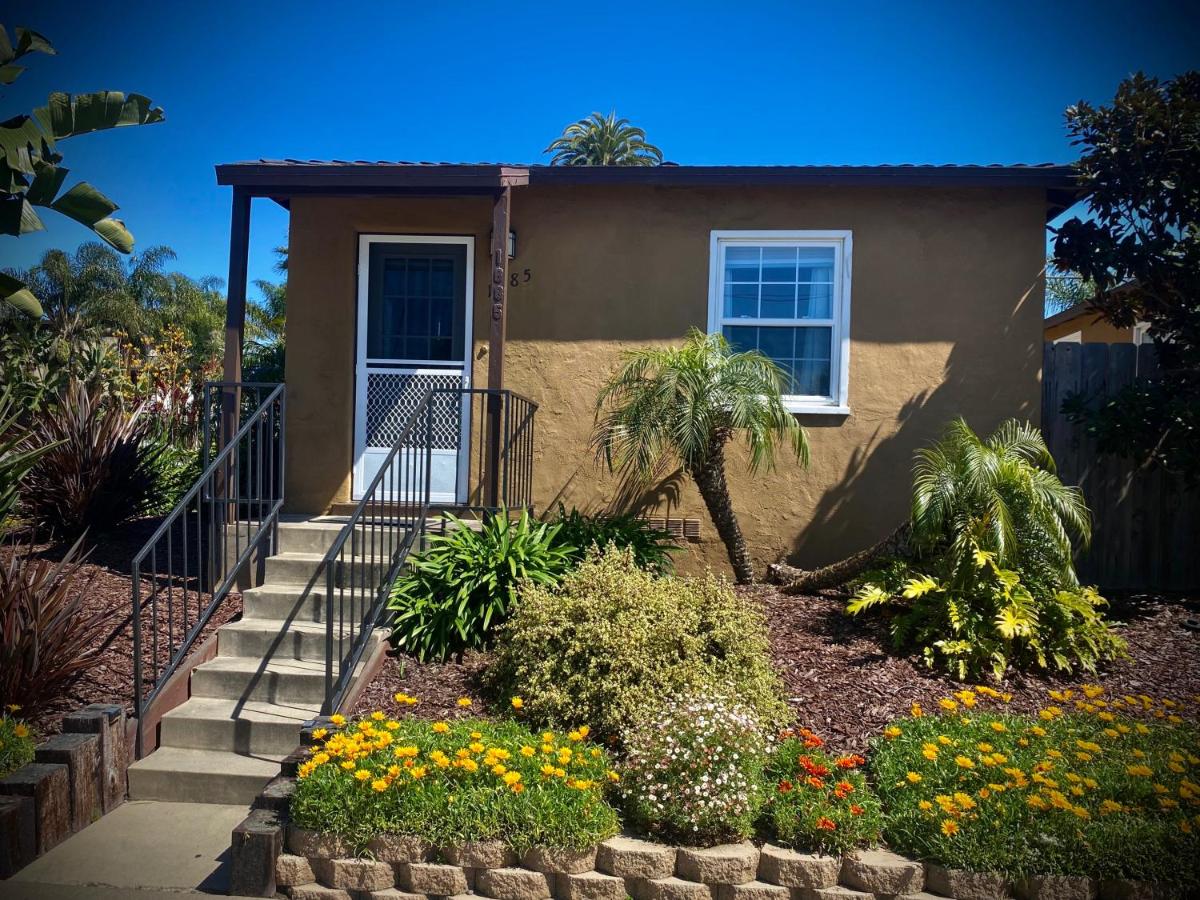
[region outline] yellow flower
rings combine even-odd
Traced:
[[[469,708],[472,704],[471,699],[466,697],[462,697],[457,700],[457,705],[461,708]]]
[[[388,786],[388,782],[383,779],[375,779],[371,785],[372,789],[377,792],[382,792],[386,790]]]
[[[1126,770],[1129,775],[1139,777],[1150,777],[1153,773],[1151,769],[1145,765],[1131,765],[1126,767]]]
[[[1002,722],[998,721],[994,721],[989,724],[992,730],[998,733],[1002,733],[1007,731],[1006,725]]]
[[[947,698],[943,698],[938,701],[940,707],[948,711],[953,711],[957,709],[958,705],[954,700]]]
[[[1034,809],[1043,810],[1047,809],[1047,805],[1040,795],[1034,794],[1028,797],[1026,801],[1027,805]]]
[[[21,707],[19,704],[11,703],[6,706],[7,711],[11,714],[15,714],[16,712],[20,711]]]
[[[546,764],[541,767],[541,773],[545,776],[549,777],[555,775],[555,767],[548,764]]]
[[[508,770],[503,764],[496,763],[498,764],[493,765],[491,771],[492,769],[493,774],[500,776],[505,774]]]
[[[583,735],[579,730],[575,730],[568,733],[567,738],[574,742],[578,742],[583,740]]]
[[[1094,699],[1100,696],[1104,693],[1104,688],[1098,685],[1083,685],[1082,689],[1085,695],[1089,699]]]
[[[513,709],[519,710],[523,708],[523,700],[520,696],[515,696],[511,698],[511,705]]]
[[[327,736],[328,730],[324,728],[318,728],[313,730],[311,734],[313,738],[318,740],[322,739]]]
[[[919,718],[924,716],[924,713],[919,703],[914,702],[910,708],[910,715],[914,718]]]
[[[377,721],[383,721],[386,717],[382,711],[377,710],[371,713],[371,719]]]
[[[955,758],[955,764],[964,769],[969,769],[974,767],[974,762],[967,757],[960,755]]]
[[[509,771],[503,774],[503,781],[510,786],[522,780],[522,777],[519,772]]]
[[[364,769],[360,769],[354,772],[354,777],[361,782],[361,781],[365,781],[370,778],[370,772]]]
[[[346,723],[346,719],[343,715],[339,714],[335,714],[330,717],[330,721],[335,725],[340,727]]]
[[[536,751],[533,747],[527,746],[522,746],[520,751],[523,756],[527,757],[531,757],[535,755]]]
[[[617,772],[610,770],[607,773],[607,777],[609,781],[615,783],[619,781],[619,776]]]
[[[900,728],[895,726],[889,726],[883,730],[884,737],[891,740],[897,737],[902,733]]]
[[[427,772],[427,768],[423,766],[415,766],[409,769],[409,773],[412,779],[416,780],[424,777]]]
[[[944,735],[939,735],[937,739],[938,743],[947,746],[952,744],[952,740],[948,736]]]
[[[983,753],[991,753],[994,749],[992,744],[984,742],[981,742],[976,745],[978,750]]]
[[[25,738],[29,736],[30,732],[29,728],[22,723],[19,723],[14,726],[13,733],[18,738]]]
[[[349,771],[355,769],[356,767],[354,762],[349,760],[341,762],[340,767],[344,770]]]
[[[927,812],[933,809],[933,805],[930,801],[926,800],[922,800],[918,802],[918,807],[923,811]]]
[[[906,779],[911,783],[915,784],[922,781],[922,776],[918,773],[913,771],[909,771],[906,775]]]
[[[548,731],[543,733],[541,737],[543,742],[549,743],[553,742],[554,738],[554,732]]]
[[[450,726],[445,722],[436,722],[432,727],[433,732],[441,734],[450,731]]]
[[[477,731],[473,731],[470,735],[471,739],[475,741],[481,740],[483,736],[481,732]]]
[[[523,783],[517,782],[512,784],[510,788],[511,791],[518,794],[523,792],[525,788]]]
[[[965,708],[973,708],[976,702],[976,697],[973,691],[964,689],[955,693],[955,695],[963,705]]]
[[[941,831],[943,835],[949,837],[953,836],[958,833],[959,828],[958,824],[952,819],[944,819],[941,823]]]

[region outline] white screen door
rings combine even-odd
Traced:
[[[428,389],[470,387],[471,310],[474,237],[386,235],[360,236],[357,317],[355,457],[351,497],[360,499]],[[445,396],[434,406],[429,497],[434,503],[464,503],[467,477],[470,403]],[[402,450],[400,467],[425,464],[414,451]],[[400,472],[399,485],[423,484],[423,474],[412,480]]]

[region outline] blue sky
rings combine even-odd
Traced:
[[[140,248],[167,243],[180,254],[175,267],[191,276],[227,275],[229,189],[216,186],[213,164],[262,157],[534,161],[568,121],[611,108],[641,124],[672,161],[691,164],[1061,162],[1075,157],[1062,128],[1062,109],[1076,100],[1107,101],[1122,78],[1136,69],[1164,77],[1200,65],[1200,16],[1179,2],[949,3],[705,3],[605,5],[560,3],[256,2],[74,2],[6,0],[5,25],[27,25],[48,35],[60,55],[33,58],[22,80],[1,94],[5,116],[41,103],[50,90],[113,89],[146,93],[167,112],[163,125],[81,137],[63,145],[73,176],[91,181],[115,199]],[[48,231],[17,240],[0,236],[0,265],[29,265],[48,247],[74,247],[89,234],[60,216],[46,216]],[[288,216],[268,200],[254,201],[250,277],[271,277],[270,248],[283,240]]]

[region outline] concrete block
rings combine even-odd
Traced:
[[[286,847],[293,853],[310,859],[323,858],[341,858],[351,856],[353,849],[348,842],[333,834],[321,832],[313,832],[293,826],[287,827]]]
[[[475,892],[497,900],[549,900],[552,894],[553,881],[550,875],[521,868],[497,868],[495,869],[481,869],[477,874]]]
[[[729,844],[706,848],[679,848],[675,873],[681,878],[712,885],[716,884],[727,885],[747,883],[755,880],[759,862],[759,850],[749,841],[737,844]]]
[[[465,872],[462,868],[456,866],[428,863],[401,863],[396,868],[398,887],[416,893],[443,897],[467,893],[469,889]]]
[[[1098,894],[1098,884],[1094,879],[1078,876],[1047,875],[1045,876],[1032,876],[1021,879],[1014,884],[1014,893],[1022,900],[1095,900]]]
[[[817,889],[807,888],[792,888],[793,900],[876,900],[876,895],[868,892],[863,892],[839,885]]]
[[[464,868],[487,869],[510,867],[515,864],[517,856],[503,841],[495,840],[467,841],[462,844],[442,848],[441,853],[448,863]]]
[[[288,889],[288,896],[294,900],[357,900],[349,892],[341,889],[329,888],[316,883],[312,883],[293,887]]]
[[[317,859],[311,861],[311,867],[319,882],[325,886],[353,891],[364,891],[379,890],[395,887],[395,878],[392,866],[385,862],[362,859],[347,859]]]
[[[924,866],[889,851],[877,850],[867,850],[848,854],[844,857],[840,879],[842,884],[861,891],[888,895],[919,893],[924,887]]]
[[[649,879],[631,878],[626,881],[626,886],[634,900],[712,900],[712,890],[708,885],[698,882],[686,880],[671,876],[663,879]]]
[[[791,890],[786,887],[756,880],[732,885],[717,885],[712,888],[713,897],[717,900],[791,900]]]
[[[1164,885],[1148,882],[1125,879],[1105,879],[1099,882],[1098,889],[1100,900],[1174,900],[1180,896],[1180,891]]]
[[[410,893],[394,888],[389,888],[376,891],[365,891],[359,892],[358,900],[427,900],[427,895]],[[471,895],[457,895],[459,896],[471,898],[471,900],[478,900]]]
[[[0,797],[0,879],[7,879],[36,858],[36,825],[35,804],[32,797],[9,795]]]
[[[578,873],[561,873],[556,876],[554,895],[562,900],[623,900],[628,895],[624,879],[594,871],[586,871]]]
[[[925,886],[934,893],[963,900],[1003,900],[1010,896],[1011,887],[1006,877],[998,873],[981,873],[943,867],[935,864],[926,863],[925,868]]]
[[[377,835],[368,842],[367,848],[375,859],[393,864],[423,862],[428,859],[432,846],[427,840],[416,836],[384,833]]]
[[[36,841],[36,851],[39,856],[66,839],[71,834],[71,810],[68,766],[62,764],[30,763],[0,779],[0,795],[12,795],[28,797],[33,800],[34,806]]]
[[[676,860],[676,848],[622,836],[618,836],[603,842],[597,850],[596,868],[603,873],[624,878],[638,878],[648,880],[662,880],[674,875]]]
[[[521,861],[522,866],[535,871],[554,874],[580,874],[594,870],[598,848],[594,846],[580,850],[573,850],[535,847],[525,853]]]
[[[291,887],[308,884],[315,881],[315,876],[307,858],[285,853],[281,853],[276,861],[275,878],[278,887]]]
[[[68,771],[72,831],[80,831],[102,814],[100,744],[99,735],[92,733],[65,733],[51,737],[37,747],[35,759],[40,763],[67,765]]]
[[[231,841],[230,894],[238,896],[273,897],[277,892],[276,873],[276,862],[283,849],[283,828],[275,814],[267,810],[255,810],[233,830]]]
[[[767,844],[761,848],[758,872],[759,880],[792,888],[827,888],[837,884],[842,865],[841,857],[801,853]]]
[[[99,740],[101,799],[102,812],[107,813],[124,801],[126,790],[126,771],[130,763],[130,750],[126,738],[126,718],[124,710],[121,706],[109,704],[91,704],[65,717],[62,724],[62,732],[67,733],[90,733],[98,735]]]

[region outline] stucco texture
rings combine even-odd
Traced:
[[[596,466],[588,446],[596,394],[624,348],[676,341],[690,328],[707,322],[710,230],[719,229],[850,229],[853,233],[849,415],[800,417],[810,436],[813,463],[806,469],[781,456],[774,472],[750,476],[740,447],[731,452],[729,475],[734,504],[757,567],[783,558],[805,567],[835,560],[888,534],[907,514],[913,451],[936,437],[945,422],[958,415],[983,432],[1010,416],[1039,420],[1045,197],[1038,189],[796,188],[524,187],[513,190],[513,227],[518,233],[518,254],[511,267],[532,277],[509,292],[505,385],[539,402],[535,454],[535,505],[541,510],[558,501],[597,511],[617,500],[617,481]],[[296,198],[291,206],[287,376],[289,461],[287,492],[292,510],[316,514],[349,497],[352,455],[357,244],[360,233],[469,234],[476,236],[474,385],[485,386],[487,364],[486,256],[492,203],[489,198]],[[693,484],[674,478],[641,499],[644,512],[701,519],[701,540],[682,553],[681,569],[728,569],[725,555]]]

